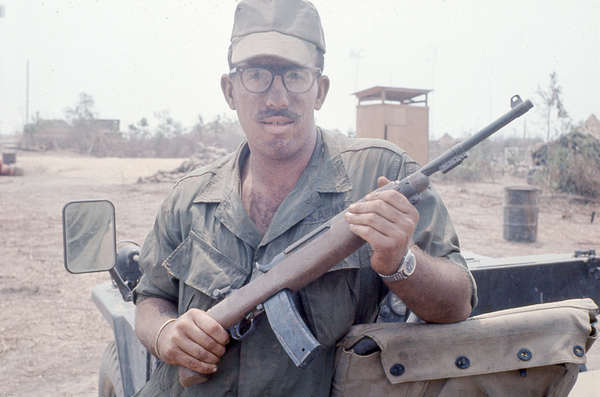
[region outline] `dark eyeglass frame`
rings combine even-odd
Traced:
[[[297,66],[281,68],[277,68],[275,69],[262,66],[236,66],[230,70],[229,74],[232,75],[239,73],[242,84],[247,91],[258,94],[266,92],[270,89],[273,83],[275,76],[280,76],[284,86],[288,92],[296,94],[302,94],[308,92],[313,87],[316,80],[321,76],[322,72],[320,68]],[[271,80],[267,88],[261,91],[253,91],[249,89],[244,82],[243,73],[253,69],[258,69],[268,71],[271,75]],[[295,70],[307,70],[311,73],[312,81],[308,88],[304,91],[299,92],[290,90],[287,86],[285,80],[284,75],[289,72]]]

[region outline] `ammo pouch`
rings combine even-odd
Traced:
[[[581,364],[586,364],[586,353],[598,336],[596,325],[597,305],[590,299],[575,299],[560,302],[527,306],[480,315],[455,324],[381,323],[355,326],[337,345],[336,364],[331,396],[567,396],[575,383]],[[375,350],[359,355],[353,352],[353,345],[366,336],[376,342]]]

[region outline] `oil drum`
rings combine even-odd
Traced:
[[[504,188],[503,207],[504,218],[503,229],[503,238],[508,241],[525,242],[537,242],[538,210],[538,197],[539,189],[534,187],[526,186],[513,186]]]

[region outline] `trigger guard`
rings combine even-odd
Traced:
[[[229,329],[229,331],[233,339],[240,341],[246,338],[256,329],[256,325],[253,318],[249,320],[243,320],[237,323]],[[249,328],[246,329],[248,326],[249,323]]]

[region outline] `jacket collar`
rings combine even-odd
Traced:
[[[267,233],[263,238],[255,228],[247,225],[253,225],[243,206],[241,199],[241,165],[250,152],[246,141],[237,150],[234,157],[228,161],[215,163],[210,169],[212,176],[206,187],[195,196],[194,203],[211,203],[220,204],[215,216],[234,233],[254,247],[268,243],[282,234],[291,227],[314,212],[321,205],[320,194],[325,193],[343,193],[351,190],[352,186],[344,165],[340,150],[334,139],[328,131],[318,128],[315,149],[310,161],[293,190],[284,201],[277,212]]]
[[[309,187],[320,193],[338,193],[350,191],[352,186],[341,157],[341,151],[329,132],[318,127],[317,142],[311,159],[300,180],[307,177]],[[235,187],[241,182],[241,164],[247,157],[249,153],[248,143],[244,142],[237,150],[233,161],[215,163],[208,172],[213,173],[210,181],[204,189],[195,196],[193,203],[219,203],[224,201],[233,194]]]

